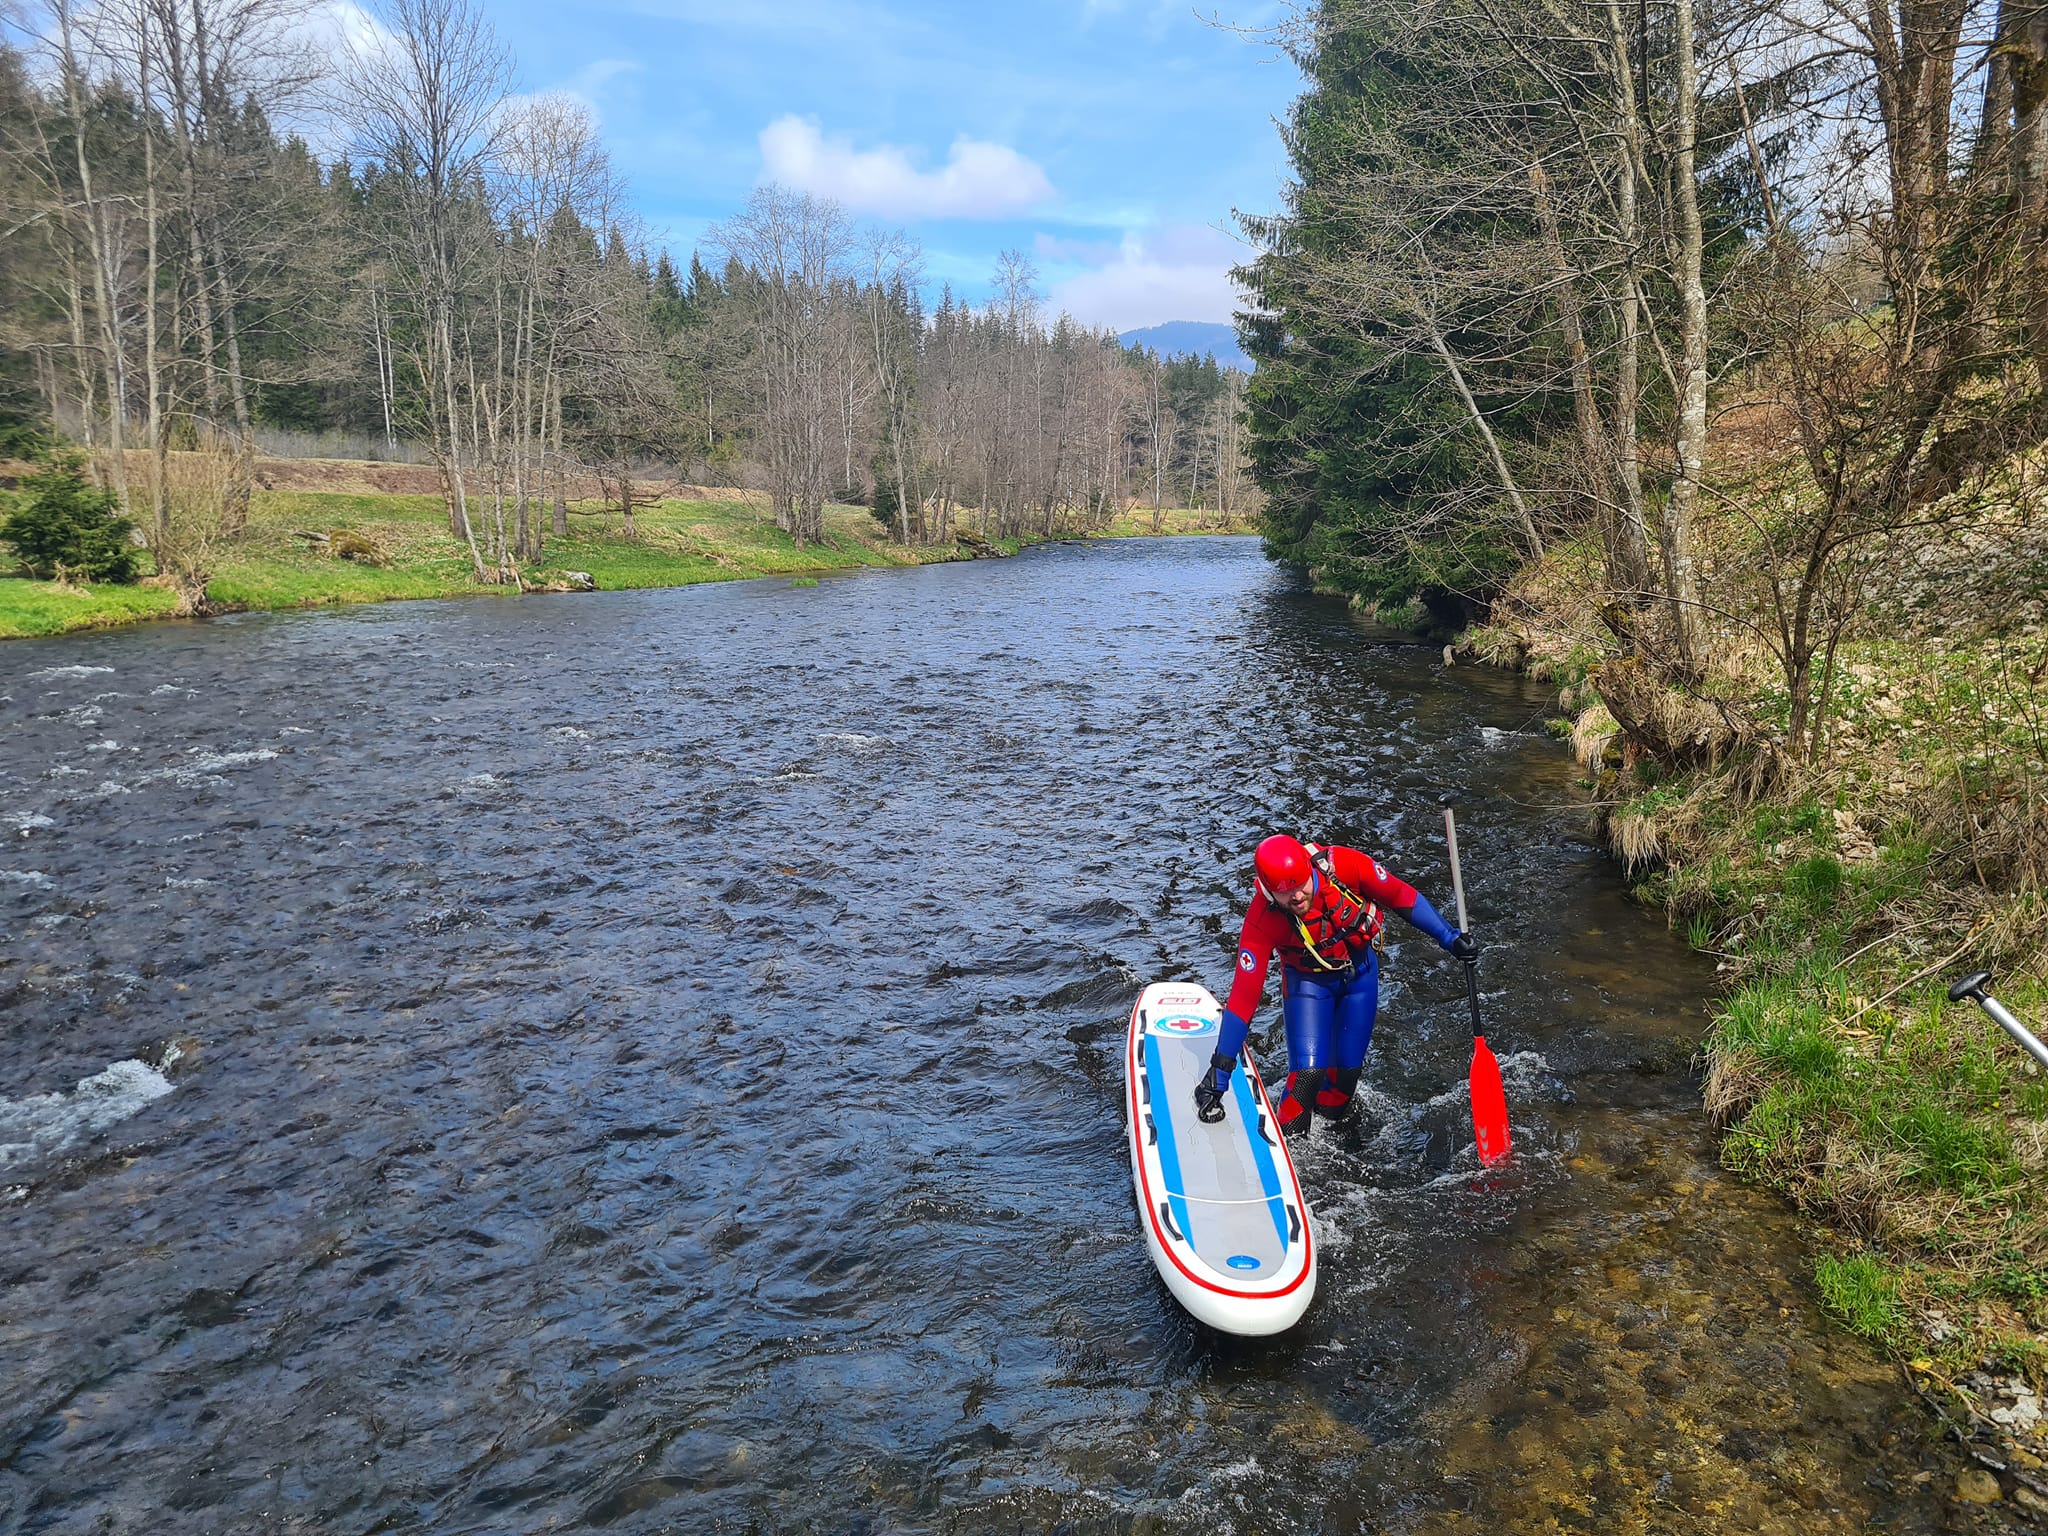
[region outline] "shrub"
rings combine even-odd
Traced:
[[[129,540],[135,525],[118,512],[116,498],[87,481],[82,459],[75,454],[49,457],[41,470],[23,480],[21,504],[0,523],[0,538],[13,545],[21,561],[34,574],[47,577],[69,576],[91,581],[125,583],[137,580],[137,552]]]
[[[152,531],[151,548],[158,574],[172,581],[182,597],[187,611],[202,611],[218,548],[229,537],[235,509],[246,501],[246,485],[242,483],[238,449],[226,436],[213,429],[192,427],[189,449],[161,457],[150,455],[141,485],[153,506],[161,507],[161,519]]]
[[[1797,862],[1787,869],[1785,876],[1785,889],[1788,896],[1811,913],[1818,914],[1828,911],[1840,894],[1845,874],[1841,865],[1834,857],[1822,854]]]
[[[333,534],[328,546],[329,551],[334,557],[358,563],[380,567],[390,565],[389,557],[383,546],[369,536],[353,530],[343,529]]]
[[[1896,1281],[1881,1260],[1863,1253],[1844,1258],[1822,1253],[1815,1263],[1815,1277],[1825,1306],[1856,1333],[1879,1344],[1886,1343],[1898,1327],[1901,1317]]]

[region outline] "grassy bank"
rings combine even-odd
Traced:
[[[508,594],[512,589],[474,584],[464,546],[447,532],[444,507],[437,494],[376,492],[359,486],[345,490],[258,489],[253,495],[247,532],[219,547],[206,588],[207,606],[216,611],[278,609],[423,598]],[[801,548],[761,508],[741,501],[668,499],[636,510],[634,537],[627,537],[622,519],[585,502],[572,514],[570,535],[547,540],[544,563],[522,573],[535,586],[561,582],[566,572],[586,572],[598,590],[664,587],[767,576],[803,577],[863,567],[892,567],[1016,552],[1023,540],[980,541],[967,523],[961,539],[949,545],[907,549],[894,543],[866,508],[841,506],[827,508],[827,540]],[[0,638],[46,635],[177,615],[183,608],[176,593],[160,585],[94,586],[0,577]],[[1155,531],[1149,508],[1119,514],[1101,537],[1245,531],[1242,526],[1219,528],[1216,513],[1166,508]],[[344,534],[356,536],[357,559],[338,555]],[[324,544],[301,534],[327,535]]]
[[[0,638],[52,635],[70,631],[173,616],[181,607],[176,593],[159,587],[130,585],[88,585],[0,577]]]
[[[516,589],[475,585],[464,546],[448,533],[441,501],[433,496],[259,490],[252,496],[250,525],[243,535],[218,547],[206,589],[208,605],[218,610],[272,609],[482,594],[503,595]],[[670,500],[638,511],[635,537],[626,538],[620,518],[576,513],[568,536],[547,542],[544,562],[521,573],[536,586],[561,581],[567,571],[586,572],[600,591],[916,563],[923,557],[951,558],[955,551],[907,552],[890,548],[872,518],[861,508],[830,508],[826,543],[801,548],[768,517],[741,503]],[[180,608],[175,593],[152,585],[86,587],[12,578],[0,579],[0,637],[45,634],[166,615]],[[345,546],[358,551],[354,559],[335,552]],[[325,544],[301,534],[326,535]]]
[[[1256,520],[1230,519],[1213,510],[1180,508],[1163,508],[1156,521],[1151,508],[1140,506],[1113,514],[1108,526],[1097,537],[1131,537],[1257,533],[1259,528]]]
[[[1639,893],[1716,960],[1727,990],[1702,1052],[1704,1108],[1723,1130],[1727,1166],[1784,1194],[1813,1219],[1813,1281],[1823,1302],[1847,1326],[1894,1353],[1929,1400],[2008,1441],[2010,1465],[2034,1480],[2048,1454],[2041,1395],[2048,1386],[2048,1077],[1971,1003],[1949,1003],[1947,985],[1970,970],[1992,969],[1996,994],[2038,1033],[2048,1029],[2048,638],[2038,618],[1982,589],[1987,579],[2039,584],[2027,571],[1986,572],[1981,520],[1968,517],[1888,554],[1920,575],[1874,600],[1838,656],[1833,720],[1809,762],[1777,751],[1788,709],[1768,655],[1729,646],[1698,691],[1756,726],[1716,763],[1678,766],[1622,732],[1608,706],[1627,677],[1628,654],[1590,598],[1594,550],[1561,546],[1517,582],[1490,625],[1463,638],[1468,653],[1530,667],[1560,685],[1559,733],[1572,737],[1596,816]],[[1707,557],[1729,571],[1751,556],[1745,523],[1707,528]],[[2010,1492],[2048,1507],[2048,1494],[2020,1481]]]

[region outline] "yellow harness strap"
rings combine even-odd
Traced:
[[[1369,933],[1369,942],[1377,948],[1384,928],[1377,907],[1350,891],[1335,878],[1333,862],[1325,849],[1311,845],[1311,861],[1317,871],[1334,889],[1339,897],[1359,909],[1359,921],[1346,928],[1340,936],[1348,945],[1350,937],[1364,931]],[[1283,908],[1292,920],[1304,950],[1320,968],[1330,971],[1342,970],[1345,965],[1333,963],[1322,954],[1301,917],[1290,908]]]

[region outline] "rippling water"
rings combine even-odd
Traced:
[[[828,581],[254,617],[0,647],[0,1531],[1505,1531],[1938,1530],[1967,1523],[1945,1496],[1956,1472],[1881,1361],[1817,1317],[1791,1219],[1718,1175],[1688,1070],[1711,979],[1552,808],[1572,795],[1569,759],[1541,734],[1545,690],[1369,636],[1234,540],[1135,543]],[[1418,935],[1399,930],[1359,1117],[1300,1156],[1323,1243],[1321,1293],[1301,1327],[1278,1341],[1229,1341],[1188,1322],[1157,1282],[1139,1236],[1119,1118],[1122,1028],[1137,988],[1165,975],[1226,987],[1249,847],[1276,826],[1357,842],[1449,907],[1438,799],[1454,791],[1518,1152],[1505,1174],[1477,1174],[1461,1087],[1469,1046],[1460,976]],[[84,1085],[118,1067],[146,1092],[110,1119]]]

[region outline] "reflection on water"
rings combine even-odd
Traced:
[[[992,565],[590,598],[416,605],[169,627],[0,648],[0,1098],[51,1093],[180,1040],[172,1091],[70,1148],[11,1166],[0,1240],[0,1530],[1241,1531],[1917,1531],[1962,1528],[1948,1459],[1876,1357],[1817,1318],[1792,1220],[1718,1175],[1687,1070],[1710,979],[1549,808],[1572,792],[1540,688],[1372,639],[1233,540],[1056,550]],[[1179,974],[1226,986],[1247,849],[1274,826],[1358,842],[1445,903],[1439,800],[1457,794],[1493,1043],[1506,1069],[1518,1156],[1481,1176],[1469,1148],[1462,979],[1421,938],[1399,931],[1359,1113],[1301,1159],[1325,1245],[1320,1297],[1299,1329],[1276,1342],[1228,1341],[1190,1324],[1157,1283],[1139,1237],[1118,1117],[1122,1023],[1143,981]]]

